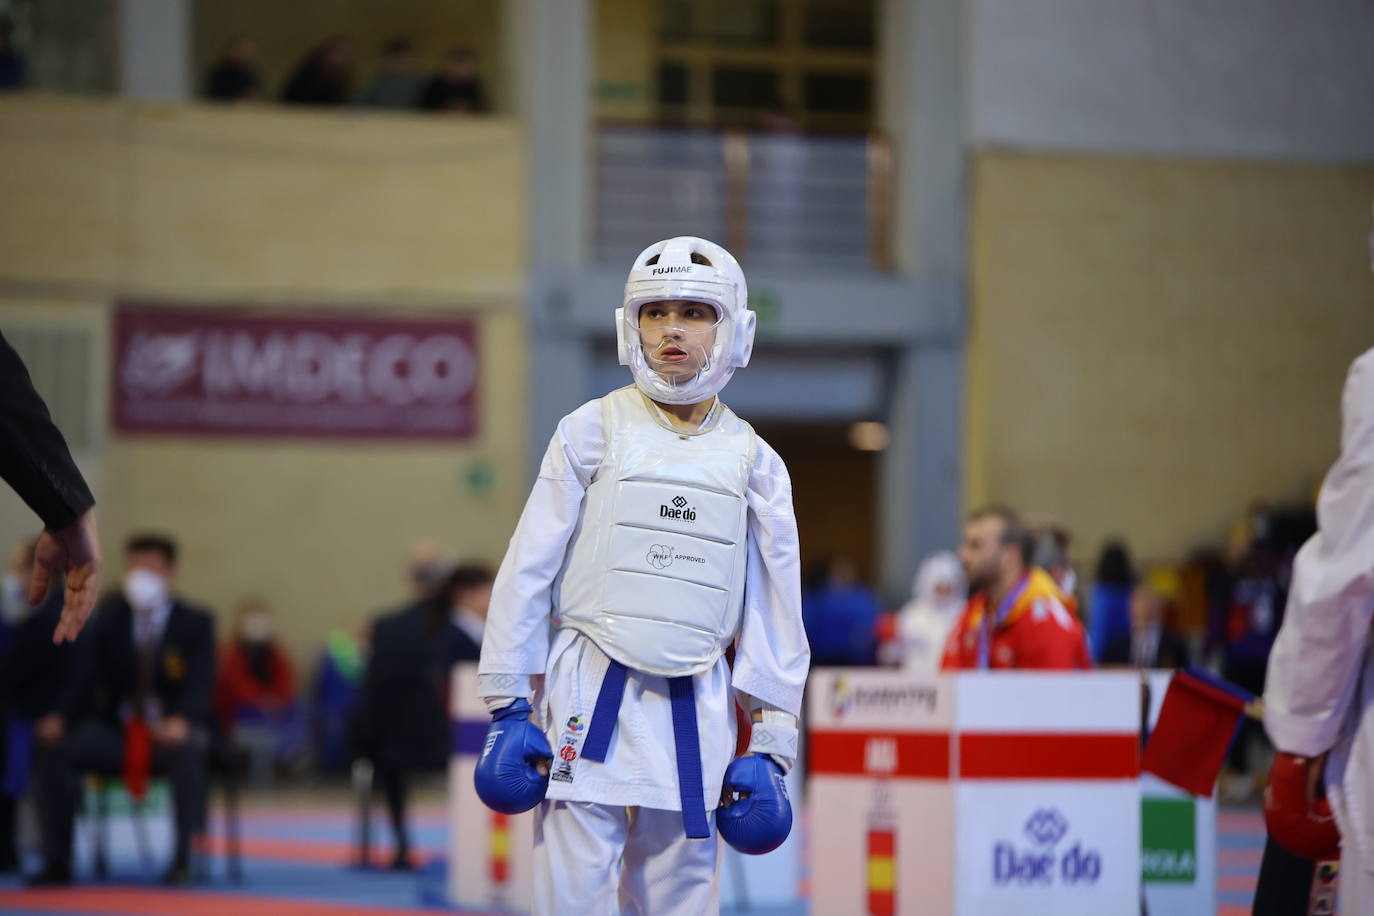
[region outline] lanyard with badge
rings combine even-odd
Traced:
[[[1022,577],[1015,588],[998,605],[995,614],[984,617],[978,650],[978,667],[982,671],[990,668],[990,648],[992,633],[1002,625],[1029,585],[1029,575]]]

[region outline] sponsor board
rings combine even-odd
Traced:
[[[956,789],[956,810],[959,818],[957,875],[959,916],[1000,916],[1017,911],[1054,913],[1058,916],[1097,916],[1102,913],[1121,912],[1126,901],[1138,905],[1140,892],[1139,835],[1140,788],[1133,780],[998,781],[961,782]]]
[[[1141,827],[1142,831],[1142,880],[1149,882],[1190,884],[1196,880],[1198,872],[1196,830],[1196,805],[1192,799],[1170,799],[1144,797],[1142,801]]]
[[[479,369],[476,324],[472,319],[403,320],[373,315],[322,315],[316,312],[266,312],[251,309],[178,307],[122,302],[115,307],[111,388],[113,426],[118,432],[310,437],[469,439],[475,435]]]

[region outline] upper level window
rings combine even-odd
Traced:
[[[864,132],[872,127],[875,3],[871,0],[656,0],[657,112],[661,122],[702,126]]]

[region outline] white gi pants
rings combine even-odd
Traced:
[[[688,839],[684,832],[681,812],[646,808],[626,808],[582,802],[544,800],[536,812],[534,830],[533,916],[700,916],[719,913],[719,845],[714,825],[714,811],[706,812],[712,835],[705,839]]]
[[[1339,910],[1342,916],[1370,916],[1374,911],[1374,640],[1366,646],[1365,660],[1346,726],[1329,756],[1325,774],[1327,794],[1342,837],[1342,845],[1339,882]]]

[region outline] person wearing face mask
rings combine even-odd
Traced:
[[[235,638],[222,652],[215,696],[216,716],[224,733],[232,735],[235,743],[249,753],[252,779],[257,786],[269,784],[274,764],[288,762],[301,748],[303,740],[301,716],[296,701],[296,677],[290,657],[273,637],[270,609],[262,599],[250,598],[240,603],[236,616]]]
[[[61,615],[63,590],[61,582],[52,583],[46,596],[35,606],[28,602],[28,585],[31,579],[37,539],[30,536],[15,547],[0,583],[0,873],[19,870],[15,831],[16,801],[24,795],[31,772],[34,722],[51,712],[70,674],[73,645],[53,643],[52,635]]]
[[[951,551],[941,551],[929,556],[921,562],[915,579],[912,599],[898,611],[896,648],[899,656],[894,660],[905,670],[913,673],[936,674],[940,668],[946,637],[963,610],[967,591],[966,579],[957,557]]]
[[[212,693],[215,665],[213,617],[173,593],[178,548],[170,538],[144,534],[128,541],[124,552],[125,572],[122,591],[103,600],[87,634],[78,644],[74,670],[56,711],[37,723],[40,820],[43,834],[44,869],[31,881],[39,886],[70,883],[72,840],[79,776],[92,772],[123,777],[126,789],[137,799],[145,790],[150,774],[164,775],[171,785],[175,818],[174,858],[163,880],[171,884],[189,883],[192,837],[203,829],[207,748],[212,726]]]

